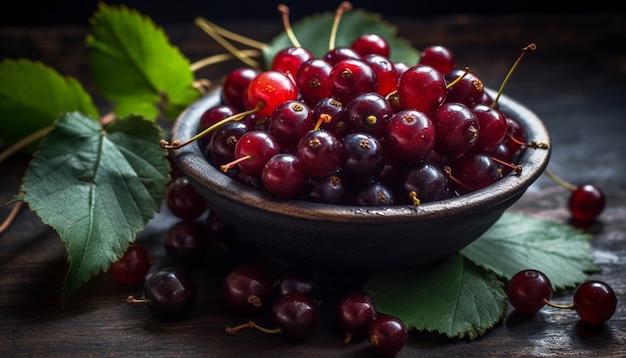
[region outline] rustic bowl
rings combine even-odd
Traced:
[[[330,271],[350,275],[365,274],[378,271],[414,267],[431,264],[457,252],[478,238],[500,218],[504,211],[517,201],[545,169],[549,161],[550,149],[525,149],[518,162],[523,168],[520,175],[510,174],[488,187],[460,197],[413,206],[368,207],[330,205],[296,200],[282,200],[232,179],[210,164],[204,157],[198,144],[193,143],[172,151],[174,161],[191,180],[192,184],[208,201],[218,215],[238,233],[238,241],[282,263],[307,267],[323,272]],[[205,110],[220,103],[219,91],[205,96],[188,107],[173,124],[171,139],[183,142],[197,134],[200,117]],[[549,143],[549,135],[542,121],[525,106],[506,96],[500,96],[499,101],[500,109],[519,121],[527,136],[535,141]]]

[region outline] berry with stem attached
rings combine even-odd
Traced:
[[[241,314],[255,314],[265,309],[267,304],[271,299],[272,285],[264,269],[258,265],[250,264],[241,264],[231,269],[225,277],[223,284],[223,296],[226,303],[232,311]]]
[[[262,332],[272,334],[280,334],[287,339],[293,342],[300,342],[310,337],[316,329],[319,323],[319,312],[318,303],[307,293],[295,291],[279,296],[274,303],[272,307],[271,316],[277,327],[272,329],[263,327],[252,321],[237,326],[227,327],[225,331],[229,334],[234,334],[245,328],[254,328]]]
[[[557,304],[546,300],[546,304],[552,307],[560,309],[571,309],[575,310],[582,321],[592,325],[598,325],[602,324],[610,319],[616,311],[617,303],[617,297],[610,285],[602,281],[596,280],[587,280],[576,287],[573,296],[572,304]]]
[[[280,153],[280,148],[275,138],[268,132],[261,130],[252,130],[245,133],[240,137],[235,146],[234,151],[235,160],[231,162],[221,165],[220,169],[225,172],[237,165],[241,171],[246,174],[253,177],[260,177],[266,162],[275,155]]]
[[[577,186],[570,183],[559,177],[552,172],[546,169],[544,172],[549,178],[571,192],[568,204],[569,209],[574,219],[582,223],[591,223],[596,220],[599,215],[603,212],[606,204],[606,199],[602,190],[598,187],[592,184],[586,184]]]
[[[610,319],[615,312],[617,304],[617,298],[615,292],[609,285],[604,282],[596,280],[590,280],[579,285],[574,292],[573,300],[573,304],[578,314],[582,320],[590,324],[601,324]]]
[[[576,287],[571,304],[558,304],[551,301],[552,291],[551,283],[545,274],[539,271],[531,269],[527,269],[518,272],[511,278],[507,291],[508,299],[517,311],[528,314],[535,313],[546,305],[554,308],[575,310],[582,321],[594,325],[602,324],[611,318],[616,311],[618,299],[613,289],[607,283],[597,280],[587,280]]]
[[[145,282],[144,287],[145,299],[140,299],[130,296],[126,299],[130,303],[146,303],[149,309],[155,316],[167,321],[173,321],[180,320],[187,317],[193,309],[196,301],[197,291],[197,287],[194,279],[188,272],[183,269],[174,267],[166,267],[156,272]]]

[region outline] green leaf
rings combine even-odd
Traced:
[[[353,9],[344,13],[340,21],[335,42],[335,47],[348,46],[360,35],[368,33],[375,33],[381,35],[387,39],[391,47],[390,58],[396,62],[402,62],[410,66],[417,64],[420,54],[408,41],[397,36],[397,28],[383,20],[379,14],[369,12],[362,9]],[[292,25],[292,29],[300,44],[318,58],[323,56],[329,49],[330,36],[335,16],[334,12],[328,12],[308,16]],[[293,45],[284,30],[270,42],[263,50],[264,59],[268,67],[276,53],[282,49]]]
[[[108,270],[110,264],[120,257],[128,245],[160,208],[169,178],[169,166],[165,152],[158,143],[162,134],[160,129],[151,121],[132,116],[116,120],[104,128],[95,120],[75,112],[62,115],[55,121],[53,130],[46,136],[30,163],[23,180],[24,200],[42,221],[55,229],[66,246],[70,265],[65,280],[63,296],[61,306],[65,306],[69,297],[82,285],[101,272]]]
[[[173,119],[186,107],[201,96],[193,86],[194,78],[189,60],[183,56],[178,48],[170,44],[167,36],[162,28],[156,26],[151,19],[122,5],[117,7],[101,3],[92,20],[92,34],[86,38],[94,82],[101,95],[115,103],[115,112],[118,117],[123,117],[131,114],[140,115],[150,119],[156,119],[159,114],[159,108],[163,108],[166,118]]]
[[[8,59],[0,62],[0,138],[10,143],[14,143],[37,131],[50,126],[61,113],[75,111],[79,111],[96,118],[100,116],[91,98],[78,81],[70,77],[63,77],[55,70],[44,64],[24,59],[14,60]],[[34,144],[25,149],[32,152],[37,148]]]
[[[461,338],[466,337],[472,340],[482,335],[502,319],[506,311],[507,300],[503,285],[496,275],[480,268],[458,254],[445,261],[428,269],[385,272],[372,275],[363,289],[374,301],[378,311],[394,315],[402,319],[409,328],[424,331],[441,333],[451,338]]]
[[[534,218],[521,214],[507,212],[480,238],[461,251],[463,255],[477,264],[492,271],[508,280],[516,273],[521,270],[530,268],[539,270],[548,276],[555,289],[573,287],[585,280],[588,273],[599,270],[594,262],[591,248],[589,243],[591,236],[571,226],[541,219]]]

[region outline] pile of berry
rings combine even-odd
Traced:
[[[322,292],[323,283],[313,271],[294,266],[288,267],[283,266],[275,267],[233,252],[232,237],[235,233],[211,210],[210,206],[195,190],[186,176],[180,174],[169,183],[165,202],[172,215],[179,219],[164,233],[163,246],[170,262],[156,264],[154,273],[149,273],[154,264],[153,257],[146,247],[137,243],[131,244],[123,256],[109,267],[111,276],[119,284],[130,285],[143,283],[143,297],[128,296],[127,301],[133,304],[145,304],[154,316],[164,321],[173,322],[189,318],[193,313],[198,295],[195,270],[211,259],[216,270],[225,272],[221,289],[221,302],[227,310],[239,317],[261,320],[266,326],[251,320],[225,328],[226,334],[235,334],[246,328],[254,328],[266,333],[276,334],[295,344],[310,338],[317,330],[320,322],[322,305],[334,305],[335,321],[338,329],[344,334],[343,343],[348,344],[366,340],[376,352],[392,355],[403,349],[408,341],[409,329],[399,317],[379,312],[371,298],[359,291],[350,291],[342,296],[328,300],[328,296]]]
[[[439,45],[423,49],[419,62],[412,66],[390,60],[390,45],[383,36],[366,34],[359,37],[349,46],[331,48],[323,57],[315,57],[303,47],[291,46],[278,52],[267,71],[244,66],[229,73],[222,82],[220,104],[207,110],[200,120],[198,140],[207,159],[226,174],[266,191],[279,198],[294,198],[322,203],[367,206],[418,204],[458,196],[486,187],[512,171],[520,172],[521,168],[514,164],[515,157],[526,144],[523,131],[517,122],[498,109],[497,100],[487,93],[479,77],[467,69],[459,69],[450,50]]]

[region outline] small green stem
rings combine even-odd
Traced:
[[[544,303],[549,306],[560,309],[575,309],[575,305],[573,304],[569,304],[565,305],[557,304],[552,302],[547,299],[544,299]]]
[[[228,327],[225,329],[226,333],[230,334],[234,334],[243,329],[250,328],[254,328],[262,332],[270,334],[277,334],[281,333],[281,329],[279,328],[271,329],[265,328],[256,324],[253,320],[248,322],[237,326],[232,327]]]
[[[352,9],[352,4],[347,1],[343,1],[337,9],[331,31],[329,42],[329,50],[334,49],[336,40],[336,36],[340,20],[344,12]]]
[[[170,144],[167,140],[160,140],[160,146],[165,149],[178,149],[193,142],[194,141],[211,132],[223,124],[233,121],[237,121],[242,119],[249,114],[255,113],[256,112],[263,107],[264,103],[263,102],[259,102],[256,107],[246,111],[241,112],[217,122],[202,131],[186,141],[182,143],[175,141]]]
[[[230,53],[222,53],[205,58],[197,61],[191,64],[191,70],[195,72],[200,69],[216,63],[222,62],[233,59],[235,59],[238,57]],[[257,57],[261,56],[261,51],[254,49],[248,49],[239,51],[246,56],[251,57]]]
[[[469,67],[466,67],[462,75],[459,76],[454,80],[448,84],[446,85],[446,89],[449,89],[461,80],[468,74],[470,70]]]
[[[556,175],[548,169],[544,169],[544,174],[550,178],[553,181],[568,190],[573,191],[577,190],[577,187],[561,178]]]
[[[260,64],[235,47],[225,39],[219,31],[217,31],[213,24],[200,17],[196,19],[195,24],[205,31],[209,35],[216,41],[237,58],[249,66],[255,68],[261,68]]]
[[[495,107],[500,97],[503,92],[505,85],[507,84],[510,77],[514,71],[518,66],[525,54],[536,49],[536,44],[532,43],[527,46],[523,48],[522,52],[515,62],[514,64],[509,71],[506,76],[502,83],[492,104],[492,107]]]
[[[301,47],[301,45],[297,39],[291,27],[289,19],[289,9],[286,5],[282,4],[278,5],[278,9],[282,16],[283,24],[286,33],[288,37],[294,46],[295,47]]]
[[[240,43],[257,49],[262,50],[267,46],[267,44],[238,34],[225,29],[203,18],[200,17],[196,19],[196,24],[202,23],[212,28],[211,29],[215,32],[224,37]]]

